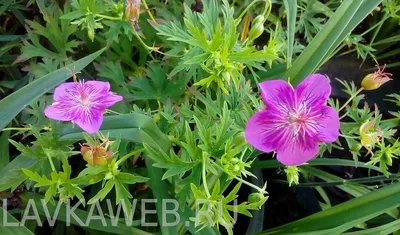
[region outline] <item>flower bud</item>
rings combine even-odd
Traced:
[[[256,16],[252,22],[252,27],[257,24],[264,24],[265,20],[264,16],[262,15],[258,15],[257,18]]]
[[[378,128],[374,128],[375,124],[375,121],[373,120],[370,121],[365,123],[360,126],[360,136],[361,144],[364,146],[371,147],[378,143],[382,135],[381,132],[382,131]]]
[[[92,28],[88,28],[88,35],[89,39],[93,42],[94,41],[95,33],[94,29]]]
[[[260,201],[261,201],[262,198],[261,197],[260,193],[251,193],[248,197],[248,203],[256,203]]]
[[[87,144],[84,144],[81,148],[81,153],[84,159],[89,165],[94,166],[98,165],[103,166],[107,164],[107,160],[113,156],[112,152],[106,150],[106,148],[101,145],[97,145],[91,146]]]
[[[284,170],[284,171],[286,174],[289,185],[290,187],[293,184],[298,185],[299,183],[299,169],[295,166],[287,166]]]
[[[392,74],[384,72],[385,66],[381,69],[377,64],[378,71],[375,72],[367,75],[364,78],[361,83],[361,85],[364,90],[373,90],[377,89],[382,85],[387,82],[391,80],[391,78]]]
[[[252,27],[249,33],[248,40],[251,41],[255,40],[256,39],[261,36],[261,35],[264,31],[264,27],[263,23],[259,23],[253,26]]]
[[[137,21],[139,18],[140,13],[140,9],[141,1],[139,0],[127,0],[127,5],[125,11],[125,16],[128,21],[132,21],[133,19]]]

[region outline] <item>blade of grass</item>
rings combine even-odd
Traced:
[[[312,167],[306,166],[302,166],[302,170],[311,174],[327,182],[341,181],[345,180],[340,177],[333,175],[329,173]],[[372,191],[358,184],[353,183],[355,184],[342,185],[338,185],[335,187],[337,187],[345,192],[346,192],[355,197],[359,197],[366,194],[370,193]],[[398,215],[398,210],[394,210],[392,211],[387,212],[390,216],[396,219],[397,219]]]
[[[287,36],[287,68],[291,67],[292,61],[295,32],[296,23],[297,7],[297,0],[284,0],[284,4],[287,14],[287,30],[286,28]]]
[[[399,230],[400,230],[400,219],[399,219],[378,227],[367,229],[360,231],[355,232],[343,233],[345,235],[373,235],[378,234],[382,235],[387,234],[391,234]]]
[[[284,78],[291,81],[293,85],[297,85],[299,83],[309,74],[316,70],[319,64],[325,57],[331,47],[335,42],[337,38],[346,27],[362,3],[362,0],[345,0],[340,6],[329,20],[325,25],[323,29],[318,33],[312,41],[305,49],[302,54],[298,57],[291,68],[285,73]]]
[[[45,93],[64,81],[71,77],[71,71],[75,72],[79,72],[89,64],[101,54],[105,49],[104,48],[64,67],[34,81],[6,97],[0,101],[0,131],[21,111],[28,105],[35,100]]]
[[[27,179],[26,175],[22,173],[21,168],[25,168],[33,170],[40,167],[42,162],[41,162],[36,158],[32,158],[20,155],[19,155],[3,168],[0,171],[0,192],[3,191],[7,190],[11,188],[11,190],[15,189],[17,187]]]
[[[328,209],[288,224],[259,233],[260,235],[279,234],[339,234],[359,224],[395,208],[400,206],[400,200],[397,199],[400,197],[400,183],[396,183],[374,191],[362,196],[348,201]]]
[[[373,0],[369,1],[357,0],[345,0],[336,11],[325,25],[323,29],[316,35],[312,42],[308,45],[304,51],[296,60],[291,68],[285,73],[284,78],[290,80],[294,86],[299,83],[309,74],[315,72],[322,63],[357,25],[383,0]]]
[[[396,175],[384,176],[385,175],[379,176],[367,177],[363,177],[351,179],[345,179],[337,181],[323,182],[303,183],[301,183],[297,185],[293,185],[290,187],[318,187],[316,186],[326,187],[342,185],[360,184],[365,183],[372,183],[386,181],[393,181],[400,178],[400,174],[394,174]],[[284,184],[288,184],[287,180],[278,180],[270,179],[272,180],[268,180],[268,182],[276,182]]]
[[[2,235],[35,235],[29,229],[24,226],[20,225],[19,221],[1,207],[0,208],[0,230]],[[8,225],[5,224],[6,221]],[[17,227],[15,224],[18,224]],[[10,225],[10,224],[14,224],[14,225]]]
[[[0,137],[0,170],[4,168],[9,162],[10,161],[9,154],[9,144],[8,139],[10,136],[10,131],[6,131],[2,133]]]
[[[327,54],[327,56],[325,60],[335,55],[331,55],[334,51],[343,41],[362,21],[366,17],[383,1],[381,0],[370,0],[368,1],[363,1],[363,4],[355,14],[352,19],[338,37],[336,41],[331,46]],[[321,63],[318,65],[321,66],[325,61]]]
[[[112,226],[112,220],[106,217],[104,219],[107,226],[103,226],[102,221],[97,219],[93,219],[88,223],[86,227],[92,230],[104,232],[108,232],[114,234],[123,234],[152,235],[152,234],[134,227],[135,226],[139,226],[141,222],[140,220],[132,221],[132,226],[128,226],[125,222],[118,222],[116,226]],[[80,225],[79,223],[72,214],[72,209],[67,209],[67,206],[64,204],[60,205],[57,216],[54,214],[57,213],[57,205],[52,205],[51,203],[47,203],[46,205],[48,212],[48,216],[52,218],[55,217],[59,220],[65,222],[70,221],[71,224]],[[39,215],[46,216],[46,212],[41,201],[45,197],[32,193],[25,193],[21,196],[25,205],[29,200],[34,200],[34,203],[37,209]],[[86,211],[78,209],[74,209],[73,213],[85,224],[90,213]],[[72,203],[69,207],[73,207]],[[75,218],[73,219],[67,217],[69,217]]]

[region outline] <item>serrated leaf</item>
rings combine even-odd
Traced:
[[[124,184],[122,184],[119,180],[115,180],[115,184],[116,198],[116,202],[120,202],[122,200],[124,201],[130,199],[128,198],[132,198],[132,196],[127,189]]]
[[[42,176],[37,173],[38,172],[33,172],[25,168],[23,168],[21,169],[24,174],[28,176],[29,180],[36,182],[37,182],[35,186],[36,187],[48,186],[54,184],[54,182],[53,181],[48,179],[46,176]]]
[[[191,169],[193,167],[189,166],[185,167],[183,166],[180,166],[176,167],[172,167],[167,170],[162,177],[162,180],[164,180],[171,177],[176,175],[181,174]]]
[[[52,197],[54,197],[57,191],[57,184],[52,184],[46,191],[45,195],[44,200],[46,203],[49,202]]]
[[[149,180],[149,178],[141,176],[135,175],[128,173],[123,172],[119,173],[117,177],[119,180],[121,182],[125,184],[132,184],[141,183],[145,182]]]
[[[94,203],[99,200],[101,201],[107,196],[114,186],[115,184],[115,180],[111,179],[109,180],[108,180],[104,187],[94,196],[88,201],[88,204],[90,204]]]

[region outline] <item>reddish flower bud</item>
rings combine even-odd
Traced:
[[[125,11],[125,15],[127,20],[129,21],[136,20],[136,22],[139,18],[140,13],[140,9],[141,1],[139,0],[127,0],[127,5]]]
[[[83,144],[81,147],[81,153],[84,159],[89,165],[93,166],[100,165],[102,166],[107,164],[108,159],[110,159],[113,155],[112,151],[107,151],[107,148],[102,145],[95,145],[91,146],[87,144]]]

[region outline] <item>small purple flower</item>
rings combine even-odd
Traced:
[[[338,115],[335,109],[326,105],[329,96],[331,92],[331,87],[327,78],[320,74],[311,74],[300,84],[295,89],[285,81],[281,80],[273,80],[260,83],[261,93],[263,100],[268,108],[258,112],[251,117],[246,126],[245,135],[247,142],[259,150],[266,152],[277,151],[277,160],[286,165],[299,165],[308,161],[315,157],[318,153],[318,142],[332,143],[338,139],[340,123]]]
[[[57,87],[54,92],[54,103],[46,108],[44,112],[47,117],[61,121],[71,121],[75,123],[85,131],[90,134],[96,133],[100,128],[103,121],[103,114],[106,108],[107,108],[122,100],[122,97],[111,92],[110,91],[110,86],[109,82],[91,81],[84,82],[72,82],[64,83]]]

